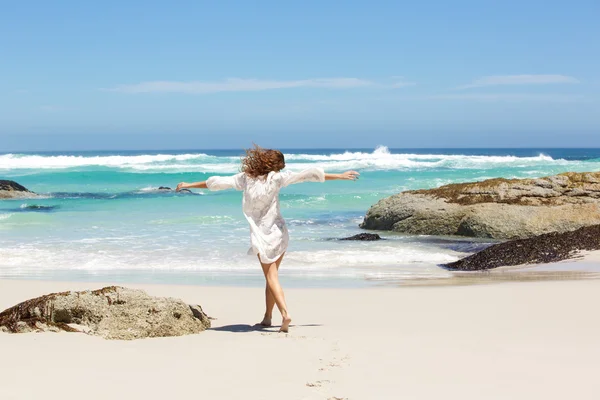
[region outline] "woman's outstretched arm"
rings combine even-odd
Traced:
[[[340,174],[333,174],[325,173],[325,180],[356,180],[358,179],[360,175],[358,172],[354,171],[347,171]]]
[[[182,189],[188,189],[192,188],[207,189],[213,191],[229,189],[244,190],[245,186],[245,175],[243,172],[232,176],[213,176],[207,179],[206,181],[191,183],[182,182],[178,184],[176,191],[180,191]]]
[[[319,167],[312,167],[314,168],[309,168],[300,172],[286,171],[282,172],[281,186],[284,187],[292,184],[304,182],[323,182],[327,180],[354,180],[358,179],[359,173],[355,171],[349,171],[339,174],[331,174],[325,173],[323,169]]]
[[[204,189],[208,188],[205,180],[201,182],[189,183],[183,182],[179,183],[176,188],[177,193],[178,192],[182,189],[188,189],[195,188]]]

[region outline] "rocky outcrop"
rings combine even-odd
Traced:
[[[366,233],[359,233],[361,234],[353,235],[354,236],[339,239],[339,240],[356,241],[371,241],[382,240],[382,239],[378,234]]]
[[[23,186],[13,181],[9,180],[0,180],[0,199],[27,198],[37,197],[37,195],[29,190]]]
[[[408,191],[383,199],[369,209],[363,222],[360,226],[365,229],[388,230],[413,234],[440,235],[455,235],[503,239],[525,238],[551,232],[564,232],[600,223],[600,172],[568,173],[537,179],[493,179],[480,182],[447,185],[435,189]]]
[[[178,336],[202,332],[211,326],[209,318],[198,305],[190,306],[177,299],[148,296],[144,291],[113,286],[91,291],[53,293],[23,302],[0,313],[0,330],[13,333],[19,333],[39,331],[56,331],[81,332],[106,338],[126,340],[153,337]]]
[[[484,270],[504,266],[509,266],[538,263],[549,263],[564,260],[572,257],[582,250],[589,251],[600,249],[600,225],[595,225],[568,232],[545,234],[526,239],[515,240],[493,245],[472,255],[452,263],[444,265],[447,269],[465,271]]]

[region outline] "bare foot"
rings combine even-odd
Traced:
[[[269,327],[272,326],[271,318],[264,317],[263,319],[258,325],[265,327]]]
[[[281,328],[280,328],[279,332],[288,333],[289,327],[290,324],[292,320],[291,317],[287,316],[289,317],[284,318],[282,322]]]

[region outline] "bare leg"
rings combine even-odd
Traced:
[[[275,299],[271,292],[270,288],[269,288],[268,284],[266,284],[265,289],[266,309],[265,314],[263,319],[260,323],[260,325],[268,327],[272,325],[271,320],[272,322],[272,312],[275,305]]]
[[[272,322],[272,317],[273,309],[275,305],[275,299],[269,287],[268,283],[266,283],[265,288],[265,296],[266,310],[263,319],[259,324],[267,327],[272,325],[271,320]],[[278,270],[283,258],[283,254],[276,262],[277,269]],[[260,257],[258,257],[259,261],[260,263]],[[262,261],[261,264],[262,266]]]
[[[266,295],[266,303],[267,309],[265,315],[265,319],[272,314],[273,303],[269,302],[271,296],[281,313],[283,319],[280,332],[287,332],[291,322],[291,318],[288,312],[283,291],[279,282],[278,273],[279,266],[283,258],[283,254],[276,262],[268,264],[260,263],[267,282]]]

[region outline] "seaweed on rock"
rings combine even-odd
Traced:
[[[502,266],[510,266],[527,264],[556,262],[571,258],[581,251],[591,251],[600,249],[600,225],[594,225],[567,232],[556,232],[540,235],[525,239],[519,239],[493,245],[479,252],[452,263],[446,264],[443,266],[452,270],[468,271],[485,270]]]

